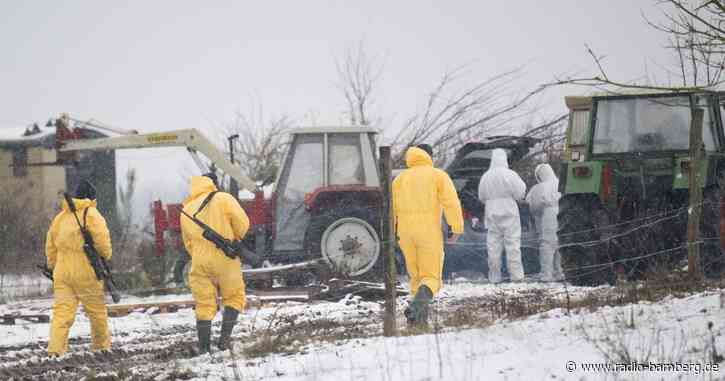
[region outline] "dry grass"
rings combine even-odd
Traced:
[[[512,297],[503,293],[493,296],[467,298],[457,301],[444,310],[434,311],[436,323],[440,328],[479,328],[488,326],[499,319],[522,319],[537,314],[561,308],[566,314],[578,314],[582,312],[594,312],[602,307],[635,304],[641,301],[656,302],[666,297],[682,297],[709,290],[719,290],[725,288],[725,282],[721,281],[696,282],[680,276],[669,276],[668,278],[632,283],[623,283],[611,288],[597,289],[583,296],[574,297],[566,294],[562,297],[549,294],[544,290],[532,290],[520,296]],[[404,334],[417,334],[412,331]]]
[[[311,343],[324,342],[335,342],[378,335],[380,330],[367,324],[359,322],[342,322],[325,318],[300,322],[296,316],[287,316],[272,320],[266,329],[260,333],[251,333],[248,338],[254,340],[244,347],[244,357],[249,358],[262,357],[271,353],[284,354],[290,354],[304,352],[304,348]]]

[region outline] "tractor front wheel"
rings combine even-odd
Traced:
[[[313,217],[306,234],[307,247],[311,255],[321,256],[331,269],[332,274],[350,277],[358,277],[370,271],[380,258],[380,241],[379,234],[376,228],[377,224],[376,214],[369,210],[362,208],[344,208]]]

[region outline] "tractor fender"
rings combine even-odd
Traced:
[[[313,216],[319,214],[323,211],[334,209],[343,206],[349,207],[352,204],[362,207],[374,210],[380,209],[382,202],[382,194],[379,187],[372,187],[361,185],[335,185],[318,188],[314,192],[306,194],[304,202],[307,209]]]

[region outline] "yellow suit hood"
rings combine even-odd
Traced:
[[[202,229],[186,216],[182,216],[180,221],[182,236],[185,247],[191,258],[191,271],[189,275],[189,282],[196,304],[195,312],[198,320],[212,320],[217,312],[217,294],[221,294],[223,305],[242,312],[245,302],[245,287],[240,268],[240,258],[230,259],[213,243],[204,237]],[[218,190],[210,178],[203,176],[193,176],[191,180],[191,194],[184,202],[183,212],[194,215],[226,240],[242,240],[250,226],[249,219],[238,201],[230,194],[220,191],[203,210],[199,210],[207,195]]]
[[[96,200],[85,199],[81,199],[73,198],[73,202],[76,208],[76,210],[80,211],[86,209],[90,207],[97,207],[97,203]],[[70,212],[70,208],[66,200],[63,200],[62,205],[62,209],[66,212]]]
[[[423,150],[416,147],[412,147],[407,150],[405,157],[407,167],[410,168],[418,166],[433,166],[433,162],[431,157]]]
[[[455,234],[464,234],[464,223],[461,206],[455,186],[446,172],[434,167],[430,155],[420,148],[412,147],[407,150],[405,158],[408,168],[395,178],[392,185],[393,205],[397,234],[400,239],[400,246],[406,261],[407,270],[410,277],[410,289],[414,295],[422,284],[427,286],[433,294],[437,293],[442,283],[443,250],[444,244],[442,221],[442,215]]]
[[[202,194],[211,192],[218,191],[212,180],[205,176],[192,176],[191,181],[191,188],[189,197],[184,201],[184,205],[185,205]]]
[[[75,317],[78,303],[82,303],[91,324],[92,350],[110,349],[111,337],[107,322],[107,312],[104,298],[103,283],[98,280],[83,249],[84,240],[78,225],[82,224],[92,237],[95,248],[102,257],[110,260],[112,253],[110,234],[105,220],[96,208],[96,200],[73,198],[77,213],[73,214],[67,202],[63,199],[62,210],[53,220],[46,236],[46,248],[47,264],[53,271],[54,304],[50,338],[48,346],[48,353],[63,354],[68,350],[67,338]]]

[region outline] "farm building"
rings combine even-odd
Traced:
[[[98,208],[107,218],[116,215],[116,186],[115,155],[113,151],[80,152],[69,160],[58,160],[56,148],[56,128],[41,128],[36,124],[28,127],[18,128],[0,128],[0,191],[13,193],[21,192],[29,206],[47,212],[49,218],[59,209],[62,192],[75,190],[79,179],[87,179],[93,183],[98,192]],[[100,132],[89,128],[76,128],[81,138],[94,138],[107,136]]]

